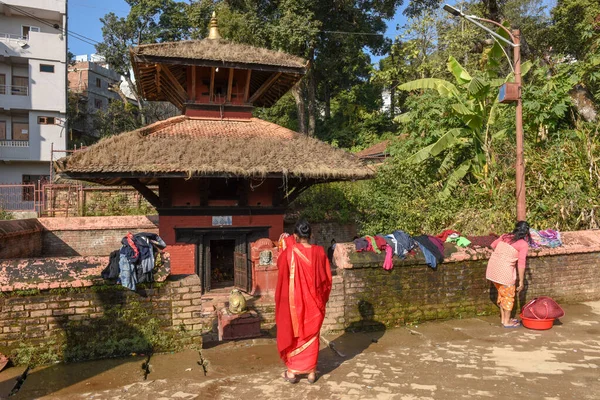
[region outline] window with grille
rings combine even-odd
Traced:
[[[100,78],[96,78],[96,87],[101,88],[102,86],[102,82]]]
[[[39,117],[38,118],[38,124],[48,125],[52,125],[56,123],[56,121],[55,117],[51,117],[41,116]]]
[[[103,107],[103,103],[102,99],[96,99],[94,100],[95,108],[97,109],[101,109]]]
[[[0,94],[6,94],[6,78],[5,74],[0,74]]]

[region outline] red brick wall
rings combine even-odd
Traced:
[[[165,241],[168,246],[168,250],[171,255],[171,266],[173,274],[192,274],[196,273],[195,259],[196,255],[196,245],[192,244],[179,244],[175,242],[175,228],[187,228],[212,227],[212,216],[160,216],[159,219],[160,230],[159,234]],[[283,232],[283,215],[234,216],[232,218],[232,226],[236,227],[247,226],[270,226],[269,233],[269,239],[276,241]]]
[[[122,238],[129,232],[135,233],[144,232],[158,233],[157,216],[119,216],[117,217],[81,217],[59,218],[38,218],[44,228],[43,237],[43,255],[50,257],[83,255],[81,256],[108,256],[112,251],[120,248]]]
[[[22,258],[29,257],[39,257],[42,253],[42,232],[43,226],[39,223],[37,219],[25,219],[21,220],[0,220],[0,259]]]

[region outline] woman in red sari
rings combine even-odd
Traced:
[[[294,234],[296,241],[285,248],[278,258],[278,278],[275,301],[276,309],[277,339],[277,345],[280,356],[288,368],[281,376],[287,381],[295,384],[298,380],[297,375],[308,374],[308,381],[313,384],[316,380],[316,369],[318,358],[320,331],[325,315],[325,308],[331,290],[332,282],[330,265],[323,247],[308,244],[311,234],[310,225],[305,221],[300,221],[296,225]]]

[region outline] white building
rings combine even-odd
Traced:
[[[0,184],[9,183],[34,182],[49,175],[52,147],[56,150],[65,150],[67,145],[66,113],[67,99],[67,40],[65,33],[67,19],[66,12],[66,0],[3,0],[0,4]],[[64,156],[66,153],[55,153],[54,159]]]

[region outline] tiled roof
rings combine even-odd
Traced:
[[[340,180],[365,179],[373,176],[374,171],[363,165],[357,157],[345,151],[313,138],[308,137],[272,123],[255,118],[248,120],[221,120],[203,119],[178,116],[137,130],[110,137],[56,162],[57,173],[76,178],[78,174],[92,174],[100,175],[108,173],[125,177],[135,174],[145,174],[149,176],[171,174],[184,174],[188,176],[239,176],[244,177],[272,175],[335,181]]]
[[[389,144],[389,140],[386,140],[365,149],[359,152],[355,153],[356,156],[360,158],[366,158],[379,157],[385,154],[387,148]]]

